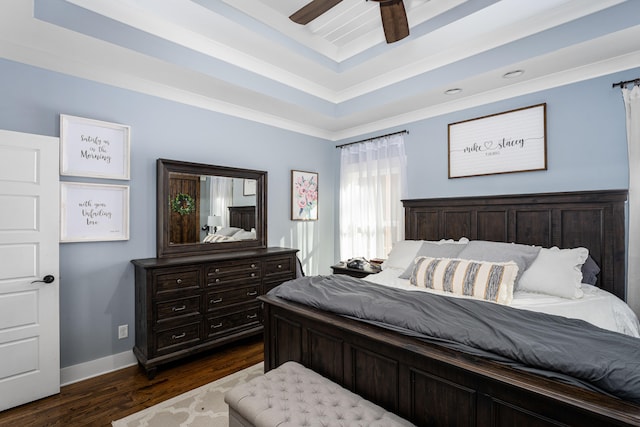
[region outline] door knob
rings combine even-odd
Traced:
[[[55,279],[53,275],[45,275],[42,280],[36,280],[31,282],[32,284],[35,283],[42,282],[46,284],[50,284],[50,283],[54,282]]]

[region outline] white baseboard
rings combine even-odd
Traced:
[[[137,364],[137,360],[132,351],[126,351],[121,353],[67,367],[60,369],[60,376],[61,386],[67,385],[104,374]]]

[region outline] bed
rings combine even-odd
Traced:
[[[229,226],[216,229],[213,233],[207,233],[203,240],[203,243],[212,243],[233,242],[256,239],[256,231],[255,227],[256,221],[256,206],[233,206],[229,208]]]
[[[265,368],[272,369],[289,360],[297,361],[375,403],[419,425],[466,426],[640,425],[640,405],[632,389],[629,395],[615,396],[616,391],[586,386],[561,375],[550,375],[477,352],[452,346],[447,342],[404,333],[371,321],[367,322],[281,297],[276,290],[260,298],[264,305],[265,347]],[[443,308],[445,300],[455,304],[478,304],[523,316],[547,317],[569,326],[566,341],[590,336],[590,327],[609,340],[605,350],[614,355],[623,344],[633,352],[640,348],[640,339],[633,337],[634,319],[617,321],[593,308],[603,306],[599,299],[611,294],[619,301],[625,300],[625,204],[627,195],[625,190],[410,200],[405,200],[405,239],[438,242],[444,239],[490,242],[510,242],[544,248],[588,248],[588,254],[600,270],[588,286],[580,284],[581,298],[588,302],[599,326],[589,324],[581,330],[582,320],[560,316],[566,309],[558,300],[536,295],[515,296],[508,306],[428,293]],[[352,291],[365,287],[382,294],[399,291],[405,282],[382,286],[375,281],[394,281],[390,267],[369,281],[349,282],[352,278],[333,281]],[[625,362],[625,357],[610,356],[611,366]],[[318,282],[324,278],[299,278],[291,282],[293,287],[303,280]],[[319,294],[334,292],[321,282]],[[630,335],[622,333],[617,328],[628,328]],[[633,359],[628,365],[638,366]]]
[[[203,243],[211,243],[234,242],[246,240],[256,240],[256,232],[255,228],[252,228],[248,231],[243,229],[239,227],[229,226],[231,227],[222,227],[213,233],[208,233],[203,240]]]

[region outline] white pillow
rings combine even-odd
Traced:
[[[421,247],[423,242],[422,240],[403,240],[395,243],[392,248],[386,259],[382,264],[382,269],[389,268],[393,268],[404,269],[408,267],[410,263],[414,260],[418,251]]]
[[[238,240],[251,240],[256,239],[256,233],[254,232],[243,230],[239,231],[233,235],[233,239]]]
[[[537,257],[527,270],[522,274],[518,284],[518,290],[557,296],[572,299],[580,298],[584,295],[581,288],[582,274],[581,269],[587,258],[589,253],[587,249],[582,247],[570,249],[560,249],[556,247],[541,249]]]
[[[241,230],[241,228],[235,227],[223,227],[218,229],[215,233],[215,234],[225,236],[231,237],[232,236],[236,233]]]
[[[466,245],[469,241],[467,238],[463,237],[457,241],[450,239],[446,240],[442,239],[438,241],[412,240],[405,240],[396,242],[393,246],[391,251],[385,260],[381,265],[382,269],[389,268],[407,269],[411,265],[413,264],[419,250],[425,242],[436,244],[457,243]]]

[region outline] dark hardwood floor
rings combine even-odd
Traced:
[[[111,422],[173,397],[260,362],[263,360],[263,343],[261,336],[233,344],[187,360],[159,368],[156,376],[153,380],[149,380],[143,370],[137,366],[127,368],[62,387],[60,394],[17,407],[0,413],[0,426],[23,427],[65,426],[110,426]]]

